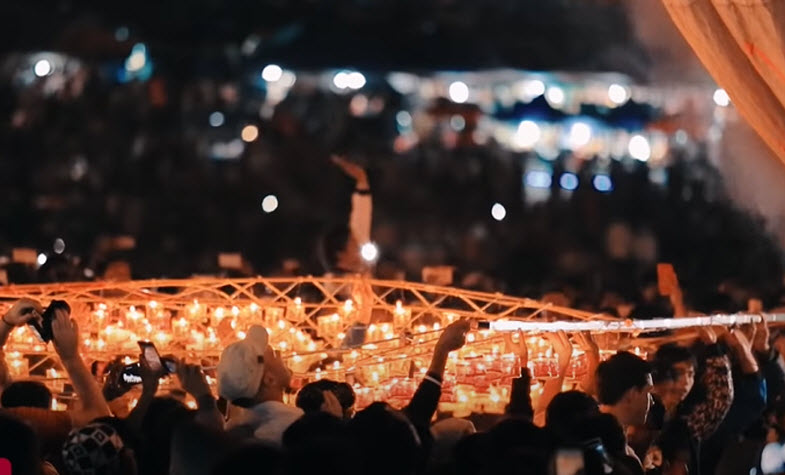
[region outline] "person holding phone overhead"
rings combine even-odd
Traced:
[[[333,156],[331,161],[347,176],[353,180],[355,185],[351,200],[352,206],[348,226],[339,226],[327,233],[321,240],[319,247],[319,258],[327,274],[370,274],[370,264],[362,258],[361,252],[362,246],[371,242],[372,210],[372,199],[370,186],[366,171],[358,165],[349,161],[343,157]]]
[[[80,355],[79,329],[76,323],[70,316],[70,311],[58,305],[54,312],[51,325],[53,345],[81,403],[81,408],[63,412],[40,408],[22,407],[0,409],[0,413],[7,413],[22,419],[33,427],[40,436],[44,455],[58,451],[72,429],[82,427],[94,419],[111,415],[109,408],[96,381]],[[35,322],[41,323],[44,310],[39,302],[29,299],[20,299],[3,315],[0,324],[0,349],[5,344],[11,332],[17,327]],[[5,366],[5,359],[0,356],[0,365]]]

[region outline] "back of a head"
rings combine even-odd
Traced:
[[[307,414],[319,412],[324,401],[323,391],[331,391],[337,398],[345,414],[347,414],[354,406],[356,399],[355,393],[351,386],[346,383],[325,379],[306,384],[297,394],[295,405],[303,410]]]
[[[643,388],[649,384],[650,367],[648,363],[632,353],[622,351],[617,353],[599,365],[597,369],[597,387],[599,404],[614,405],[620,401],[628,390],[635,388]]]
[[[15,381],[3,390],[0,400],[0,405],[5,408],[24,407],[31,407],[45,409],[50,409],[52,401],[52,393],[43,383],[36,381]]]
[[[326,440],[342,436],[346,431],[346,427],[344,421],[330,414],[323,412],[314,412],[316,413],[307,414],[302,417],[289,426],[284,433],[282,441],[284,448],[289,449],[315,441]]]
[[[652,370],[655,383],[674,378],[672,369],[675,364],[685,362],[691,363],[694,367],[697,366],[695,357],[689,349],[673,343],[661,345],[656,352],[652,361]]]
[[[167,397],[155,397],[149,407],[142,424],[142,437],[144,449],[140,457],[140,468],[142,473],[154,475],[169,472],[170,447],[174,431],[180,424],[190,422],[193,412],[181,402],[175,399]]]
[[[107,475],[136,474],[135,465],[120,435],[112,426],[98,422],[93,422],[85,426],[71,431],[62,449],[63,462],[69,475]]]
[[[576,428],[576,438],[581,441],[585,441],[597,438],[601,440],[607,453],[612,456],[621,456],[625,455],[626,439],[624,431],[618,420],[612,414],[598,414],[582,419]]]
[[[210,475],[212,470],[224,457],[226,452],[231,449],[231,444],[235,439],[226,436],[225,432],[194,422],[185,422],[178,425],[175,429],[170,443],[165,445],[170,452],[170,462],[167,472],[171,475]]]
[[[33,429],[22,421],[11,415],[0,413],[0,457],[8,459],[11,463],[14,475],[36,475],[40,474],[41,464],[39,442]]]
[[[395,410],[385,403],[375,402],[357,414],[349,423],[349,429],[359,448],[358,454],[363,460],[362,466],[366,471],[370,470],[377,474],[404,475],[416,472],[421,455],[421,443],[416,429],[403,414]],[[395,457],[389,457],[391,447],[395,447]],[[380,464],[380,459],[386,462]]]
[[[488,433],[490,438],[488,443],[492,450],[487,456],[490,461],[485,473],[501,474],[516,473],[547,474],[549,461],[556,444],[556,442],[548,432],[527,421],[512,419],[508,419],[494,426]],[[521,472],[521,467],[526,467],[525,472]]]
[[[310,475],[314,473],[319,473],[323,475],[347,475],[353,472],[347,470],[355,469],[358,463],[347,464],[347,460],[353,460],[358,457],[358,450],[344,420],[322,412],[305,415],[291,425],[283,435],[283,444],[286,451],[286,460],[285,465],[287,475]]]
[[[302,387],[298,392],[296,398],[295,405],[303,410],[304,413],[309,414],[319,412],[324,401],[323,391],[333,391],[337,385],[337,382],[329,379],[322,379],[322,380],[311,382]]]
[[[214,467],[210,473],[212,475],[247,475],[263,473],[267,475],[279,475],[283,473],[283,454],[276,448],[269,445],[257,442],[249,442],[227,452]]]
[[[583,392],[575,390],[558,393],[551,401],[546,410],[546,427],[554,434],[563,439],[569,436],[580,420],[599,414],[599,407],[597,402],[594,398]]]

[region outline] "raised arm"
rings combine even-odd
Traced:
[[[542,394],[538,401],[535,411],[535,423],[539,426],[544,426],[546,409],[554,397],[561,392],[567,369],[571,361],[573,348],[568,336],[565,332],[561,331],[557,333],[545,333],[544,337],[551,342],[553,348],[558,358],[559,372],[557,376],[548,380],[544,385]]]
[[[511,389],[509,402],[505,410],[505,414],[510,417],[521,418],[529,421],[533,420],[534,414],[531,397],[531,375],[528,365],[528,349],[523,334],[519,332],[517,343],[513,341],[511,334],[505,334],[505,338],[506,344],[519,356],[521,376],[517,378],[513,379]]]
[[[365,170],[361,167],[341,157],[333,157],[332,160],[344,173],[355,181],[355,188],[352,198],[352,208],[349,221],[349,228],[357,243],[360,246],[370,241],[372,221],[372,200],[370,186]]]
[[[76,393],[82,402],[81,410],[71,412],[72,421],[75,428],[81,426],[96,418],[112,415],[104,397],[100,387],[83,360],[79,352],[79,330],[75,321],[71,319],[68,311],[61,309],[57,309],[52,323],[53,339],[53,344],[70,379]]]
[[[219,430],[223,430],[223,419],[217,405],[216,400],[212,394],[204,373],[200,365],[185,364],[183,361],[178,362],[177,375],[183,389],[195,399],[197,403],[197,407],[196,422],[209,427]]]
[[[729,358],[723,354],[716,342],[716,336],[711,329],[701,329],[702,337],[709,345],[706,350],[705,369],[702,380],[706,393],[702,400],[696,402],[687,415],[686,422],[691,435],[699,440],[704,440],[714,433],[726,416],[732,404],[734,397],[733,383]]]
[[[38,302],[30,299],[21,299],[16,302],[2,318],[0,325],[0,392],[12,382],[9,370],[5,360],[5,355],[3,349],[11,333],[16,327],[24,325],[28,323],[32,320],[40,318],[44,310]]]
[[[470,322],[466,320],[460,320],[447,326],[437,342],[429,369],[425,377],[418,387],[409,404],[404,410],[411,422],[422,427],[427,427],[437,408],[441,393],[441,387],[448,357],[450,352],[460,349],[465,343],[466,335],[470,329]]]

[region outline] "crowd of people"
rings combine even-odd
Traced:
[[[562,369],[560,376],[546,381],[541,395],[532,398],[529,350],[522,335],[506,334],[506,349],[517,354],[521,374],[514,379],[504,415],[475,414],[464,419],[437,411],[449,355],[464,346],[472,324],[462,319],[444,328],[434,348],[430,365],[409,403],[397,410],[382,400],[358,409],[353,388],[347,383],[323,379],[308,383],[290,396],[291,375],[280,355],[271,348],[266,329],[254,324],[243,339],[224,347],[216,368],[206,368],[182,360],[158,367],[140,354],[141,392],[132,410],[122,398],[132,387],[120,375],[123,365],[119,360],[94,373],[80,355],[79,329],[68,310],[57,308],[52,325],[53,345],[76,396],[66,411],[52,411],[52,393],[41,381],[12,381],[3,367],[0,418],[0,456],[10,460],[14,474],[151,474],[372,474],[409,475],[550,474],[785,474],[785,404],[785,334],[770,331],[766,321],[737,328],[701,327],[682,334],[659,335],[647,359],[622,350],[603,360],[599,348],[613,347],[602,335],[548,333]],[[39,321],[43,310],[38,302],[22,299],[14,304],[0,322],[0,344],[17,327]],[[574,390],[563,391],[564,373],[573,355],[572,344],[578,344],[586,351],[590,369]],[[182,389],[159,390],[160,378],[174,372]],[[217,379],[215,394],[207,379],[210,373]],[[196,402],[194,410],[183,402],[186,394]]]
[[[574,294],[574,305],[599,310],[610,293],[635,306],[646,301],[641,291],[654,282],[650,270],[657,261],[672,262],[697,305],[703,306],[721,287],[736,286],[774,305],[782,294],[782,255],[765,222],[738,209],[723,191],[722,179],[711,163],[704,143],[692,138],[680,146],[674,139],[663,164],[644,163],[630,158],[585,157],[565,150],[549,161],[534,153],[511,150],[491,137],[477,142],[471,124],[490,120],[467,104],[444,111],[425,103],[417,106],[378,77],[356,94],[340,94],[300,80],[266,116],[264,90],[241,79],[178,78],[161,69],[148,83],[117,84],[87,63],[53,95],[37,83],[20,90],[7,84],[0,115],[10,118],[0,144],[7,159],[0,163],[1,220],[15,224],[0,231],[0,259],[17,247],[33,247],[48,257],[44,266],[1,263],[11,283],[56,282],[105,278],[113,262],[125,261],[131,278],[178,278],[231,272],[218,267],[218,254],[240,252],[248,266],[232,275],[320,275],[329,270],[320,257],[320,245],[348,221],[352,184],[328,158],[337,152],[366,168],[374,203],[372,238],[380,250],[375,276],[418,281],[425,266],[455,266],[457,286],[533,297],[554,290]],[[214,144],[235,140],[248,123],[258,128],[257,140],[242,145],[242,153],[235,159],[217,159],[210,154]],[[400,135],[396,116],[403,110],[418,129],[419,141],[407,150],[395,150]],[[546,169],[552,179],[548,190],[531,188],[526,182],[527,172]],[[351,102],[359,95],[382,107],[373,115],[355,116]],[[609,176],[613,190],[602,193],[591,183],[597,172]],[[560,176],[565,172],[575,173],[579,187],[573,191],[561,189]],[[276,195],[278,208],[266,215],[259,206],[266,195]],[[490,210],[497,201],[507,209],[504,221],[494,221]],[[464,116],[465,128],[458,133],[449,126],[454,115]],[[120,248],[111,243],[117,236],[130,237],[134,245]],[[210,126],[210,116],[220,111],[222,126]],[[52,248],[59,238],[64,249]]]

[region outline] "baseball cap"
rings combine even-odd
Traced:
[[[228,345],[222,352],[217,368],[218,388],[219,395],[231,402],[240,399],[253,398],[258,392],[264,373],[264,354],[268,344],[268,332],[263,326],[254,325],[249,328],[244,339]]]
[[[117,459],[125,446],[121,437],[115,429],[107,424],[95,422],[71,431],[62,449],[62,456],[69,473],[75,475],[109,475],[113,468],[113,464]]]

